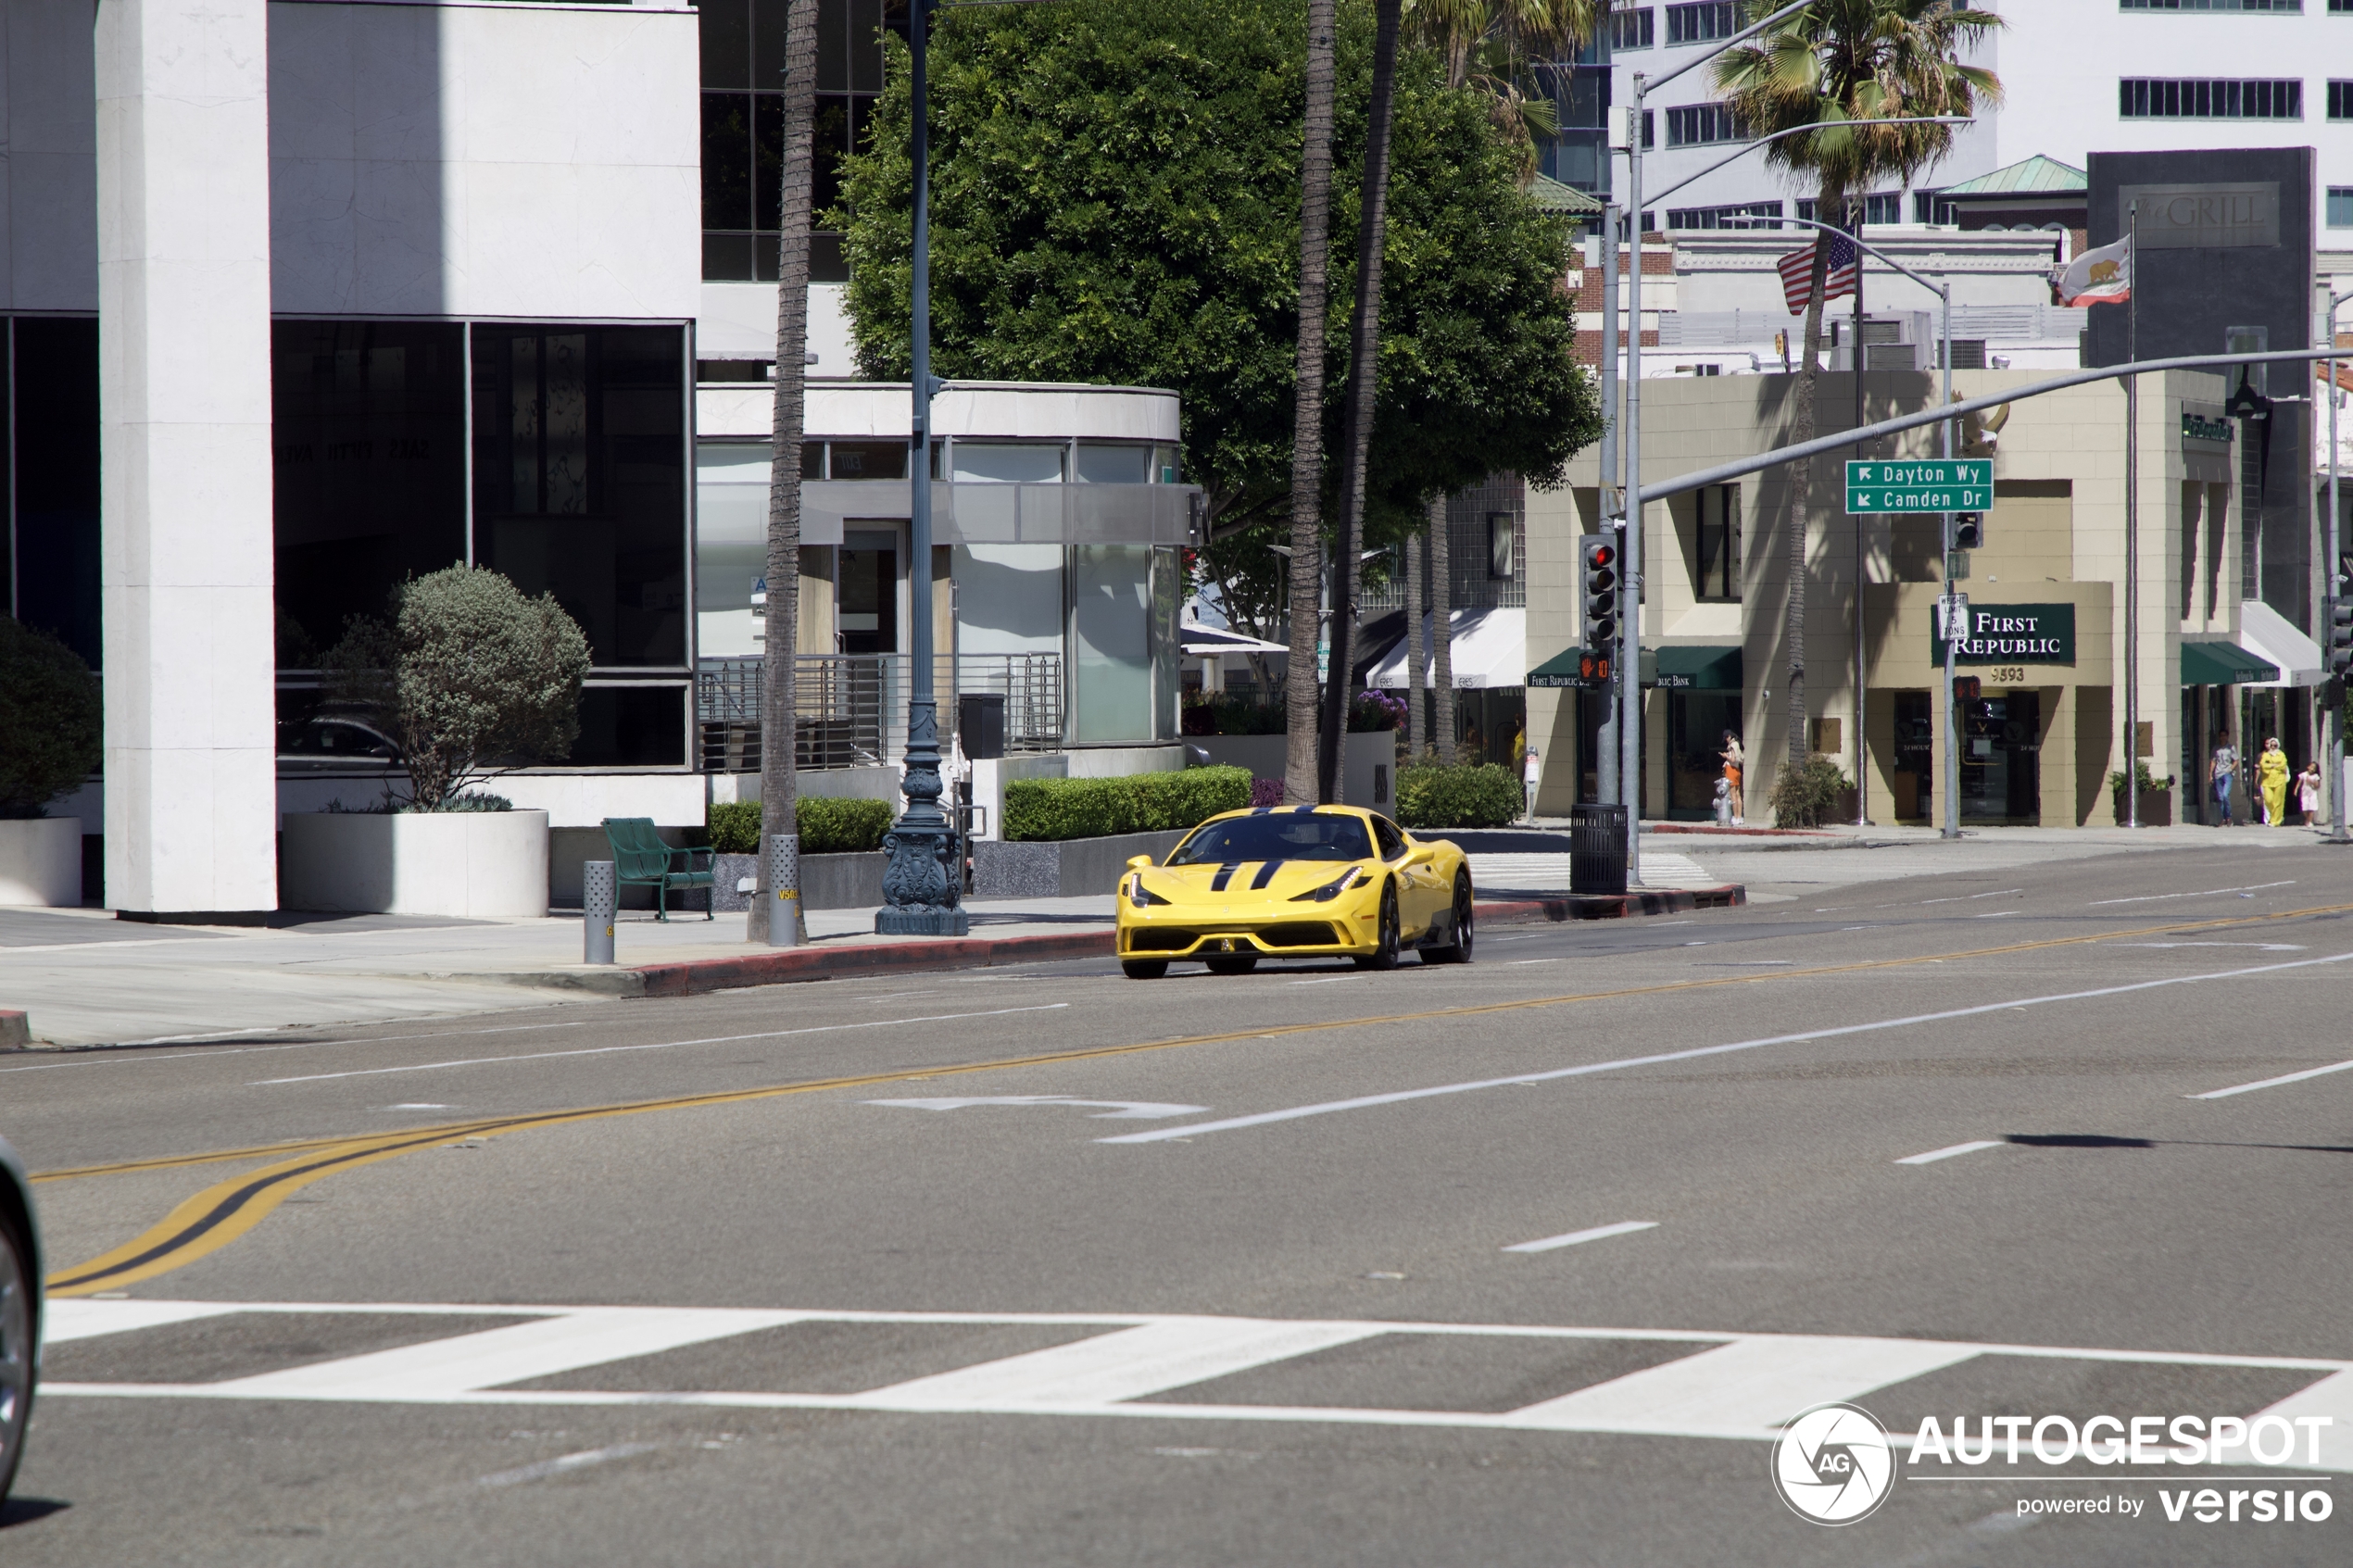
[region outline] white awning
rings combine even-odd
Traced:
[[[2236,641],[2242,648],[2279,669],[2282,677],[2275,681],[2255,684],[2258,689],[2318,686],[2326,679],[2323,655],[2317,645],[2269,605],[2256,599],[2243,599],[2240,604],[2240,631]]]
[[[1456,688],[1522,687],[1527,682],[1525,608],[1516,608],[1454,609],[1450,615],[1452,672]],[[1406,639],[1401,636],[1388,648],[1368,676],[1368,686],[1403,690],[1408,684]],[[1420,635],[1425,648],[1430,644],[1431,618],[1425,615]],[[1433,682],[1434,659],[1425,659],[1425,684]]]
[[[1290,650],[1287,645],[1266,641],[1226,628],[1211,627],[1190,620],[1180,622],[1180,641],[1184,654],[1189,657],[1260,654],[1287,655]]]

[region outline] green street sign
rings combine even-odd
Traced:
[[[1935,513],[1987,510],[1994,500],[1991,459],[1915,459],[1911,460],[1850,460],[1846,465],[1846,510],[1850,513]]]

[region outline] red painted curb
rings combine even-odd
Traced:
[[[636,966],[629,972],[642,977],[644,997],[675,997],[735,988],[888,973],[927,972],[1114,955],[1115,932],[1096,931],[1025,936],[950,938],[794,948],[729,957]],[[1730,884],[1714,889],[1648,891],[1621,896],[1577,896],[1525,901],[1483,901],[1475,906],[1479,921],[1500,923],[1607,919],[1730,907],[1746,902],[1743,887]]]

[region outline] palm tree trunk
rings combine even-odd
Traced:
[[[1422,561],[1427,546],[1426,537],[1409,537],[1404,541],[1406,636],[1409,695],[1406,757],[1409,763],[1420,761],[1426,743],[1424,642],[1422,633],[1424,605]]]
[[[1285,797],[1293,804],[1313,804],[1316,798],[1317,653],[1320,634],[1322,426],[1325,371],[1337,0],[1309,0],[1302,179],[1302,198],[1290,560],[1290,651],[1286,682],[1287,717]]]
[[[810,245],[817,0],[793,0],[786,24],[780,217],[779,297],[773,423],[773,452],[768,530],[761,718],[761,848],[747,929],[748,940],[770,941],[772,908],[788,910],[796,927],[780,946],[805,940],[799,887],[770,887],[768,846],[776,839],[797,835],[795,659],[797,653],[799,569]]]
[[[1359,575],[1358,544],[1365,508],[1365,484],[1374,418],[1390,136],[1402,0],[1376,0],[1377,30],[1360,208],[1355,298],[1345,406],[1344,449],[1329,675],[1326,685],[1319,754],[1318,797],[1327,802],[1339,799],[1348,707],[1352,699],[1353,641]]]
[[[1434,706],[1433,727],[1441,762],[1451,765],[1456,760],[1454,698],[1451,648],[1451,566],[1447,497],[1442,493],[1430,502],[1430,589],[1432,623]]]
[[[1802,767],[1809,753],[1806,681],[1806,596],[1810,524],[1811,460],[1793,467],[1787,560],[1788,592],[1783,636],[1787,646],[1788,767]],[[1793,419],[1788,444],[1801,444],[1814,438],[1817,423],[1817,389],[1824,293],[1827,282],[1830,237],[1818,230]],[[1824,182],[1817,210],[1824,221],[1838,222],[1843,207],[1843,191],[1835,182]]]

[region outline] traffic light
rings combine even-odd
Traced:
[[[1954,537],[1951,548],[1957,550],[1972,550],[1982,547],[1983,533],[1983,517],[1982,512],[1969,511],[1954,514]]]
[[[2334,677],[2343,679],[2353,674],[2353,557],[2341,557],[2335,577],[2334,594],[2325,606],[2325,654],[2328,669]]]
[[[1579,673],[1584,680],[1600,685],[1612,679],[1617,649],[1619,571],[1618,550],[1614,539],[1604,535],[1587,538],[1582,542],[1580,581],[1586,646],[1579,659]]]

